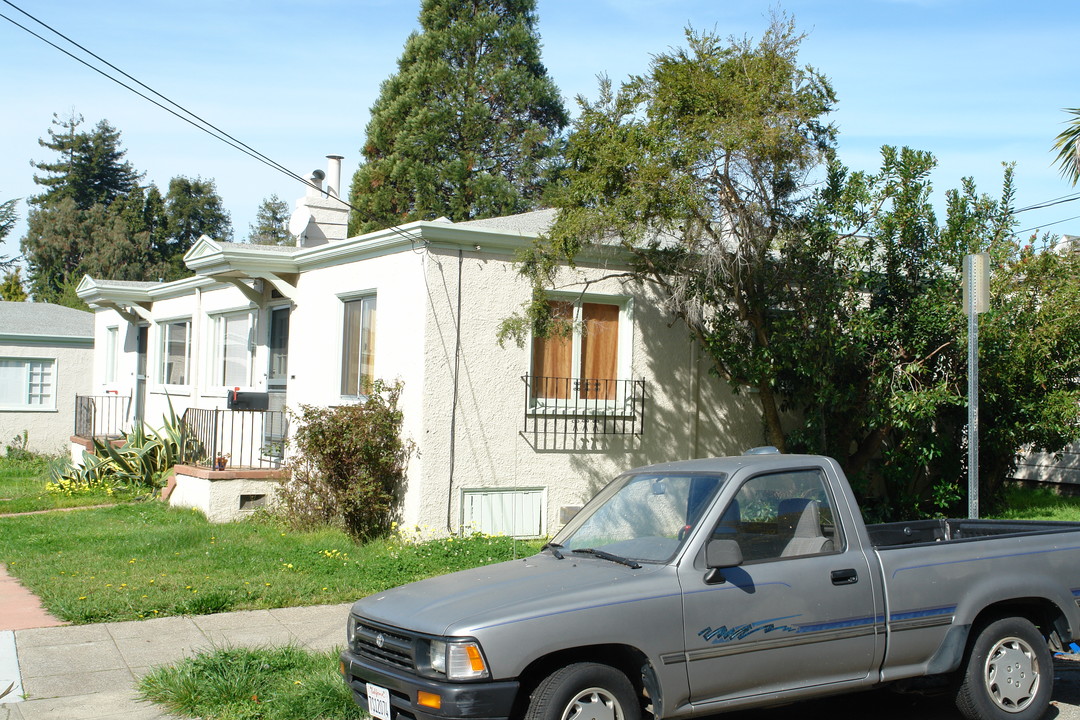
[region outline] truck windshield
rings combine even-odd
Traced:
[[[583,508],[551,541],[566,550],[600,550],[629,560],[657,563],[668,562],[675,556],[691,530],[709,506],[726,479],[723,474],[699,474],[639,474],[622,476],[614,481]]]

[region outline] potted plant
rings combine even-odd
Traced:
[[[221,471],[226,469],[228,462],[231,457],[230,453],[223,453],[217,455],[214,462],[213,469]]]

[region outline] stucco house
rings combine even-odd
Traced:
[[[500,321],[527,301],[531,290],[514,265],[515,253],[530,244],[554,220],[553,210],[460,223],[437,219],[346,238],[347,207],[337,199],[340,161],[331,155],[327,187],[298,200],[291,228],[298,239],[296,247],[271,247],[200,239],[184,257],[195,277],[168,283],[135,283],[85,277],[77,292],[95,311],[94,392],[133,397],[132,412],[153,424],[173,407],[178,414],[193,409],[257,421],[257,413],[226,410],[230,404],[276,411],[304,404],[330,406],[363,401],[359,391],[366,377],[403,381],[404,432],[419,448],[410,461],[403,523],[453,531],[465,525],[524,537],[551,533],[607,480],[623,469],[652,462],[740,452],[764,439],[754,399],[735,396],[713,376],[685,329],[668,318],[654,292],[617,276],[626,261],[616,249],[599,251],[563,272],[549,300],[581,329],[571,338],[500,346],[495,335]],[[234,451],[225,473],[275,465],[277,443],[288,433],[279,418],[264,417],[261,428],[246,428],[248,450]]]
[[[94,314],[54,304],[0,301],[0,450],[25,434],[27,450],[42,453],[55,453],[63,450],[72,433],[76,396],[88,394],[92,386]]]

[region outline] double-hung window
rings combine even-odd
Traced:
[[[160,326],[162,339],[161,360],[159,380],[162,384],[179,385],[186,385],[190,383],[189,370],[190,366],[191,330],[191,323],[190,319],[163,322]]]
[[[212,376],[214,384],[229,388],[250,386],[254,351],[254,315],[252,311],[241,311],[213,316],[212,329],[214,335],[212,365]]]
[[[106,383],[114,383],[117,379],[117,371],[118,359],[120,351],[119,338],[119,328],[115,326],[106,328],[106,347],[105,370],[104,379]]]
[[[38,411],[55,409],[55,359],[19,358],[0,358],[0,410]]]
[[[344,311],[344,318],[342,348],[342,367],[340,392],[342,396],[359,396],[367,394],[368,386],[374,378],[374,366],[376,315],[376,296],[372,294],[363,296],[343,299]]]
[[[532,360],[532,395],[534,399],[576,401],[614,401],[619,394],[618,384],[620,371],[624,369],[629,331],[625,319],[627,311],[625,303],[584,300],[553,299],[548,301],[555,323],[570,332],[561,334],[557,332],[546,338],[534,338]]]

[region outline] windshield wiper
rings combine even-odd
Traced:
[[[580,548],[572,550],[573,553],[589,554],[599,558],[625,565],[634,569],[638,569],[642,566],[634,561],[605,551],[592,548]]]
[[[541,551],[546,549],[550,549],[554,557],[561,560],[564,559],[564,555],[560,551],[563,547],[562,545],[555,543],[550,542],[541,547]]]

